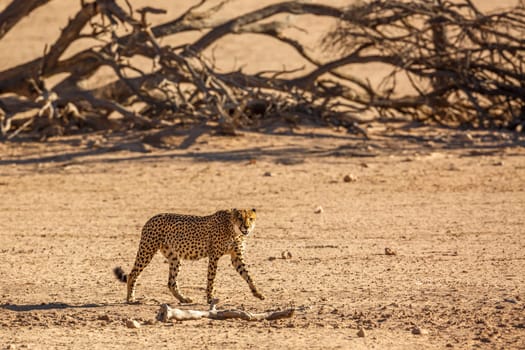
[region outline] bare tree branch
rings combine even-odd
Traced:
[[[0,72],[0,93],[11,92],[19,93],[26,96],[31,96],[33,92],[29,89],[28,82],[31,79],[37,79],[43,73],[54,68],[59,58],[72,42],[77,39],[80,31],[94,15],[98,14],[98,8],[95,2],[84,4],[81,9],[62,31],[62,33],[58,39],[51,47],[50,51],[44,56],[2,72]]]
[[[321,16],[328,16],[336,18],[340,18],[345,14],[342,10],[324,5],[301,3],[293,1],[289,2],[277,3],[249,13],[241,15],[234,19],[228,21],[221,25],[215,27],[197,41],[187,47],[187,51],[194,53],[200,52],[225,35],[241,31],[243,26],[265,19],[280,13],[301,14],[309,14]]]
[[[37,8],[46,4],[51,0],[27,0],[21,1],[13,0],[0,14],[0,39],[4,37],[20,20],[28,15]]]

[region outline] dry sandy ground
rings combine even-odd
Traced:
[[[0,144],[1,244],[0,341],[3,348],[138,348],[151,347],[266,348],[276,345],[285,348],[470,348],[474,347],[516,349],[525,347],[525,299],[524,256],[525,160],[524,137],[503,133],[462,133],[437,129],[397,129],[394,137],[384,138],[380,126],[371,129],[372,140],[325,129],[302,128],[292,133],[260,134],[247,132],[236,139],[180,132],[170,138],[173,149],[158,149],[129,137],[107,137],[96,135],[55,139],[47,144]],[[268,296],[264,302],[252,297],[245,283],[230,266],[228,257],[220,260],[216,291],[223,307],[262,311],[293,306],[308,307],[290,319],[260,322],[203,320],[171,323],[151,323],[161,302],[178,305],[166,286],[168,267],[160,253],[143,273],[137,292],[140,305],[125,305],[125,286],[114,279],[111,269],[118,264],[129,270],[136,252],[142,224],[151,216],[160,212],[206,214],[229,207],[256,207],[259,214],[256,232],[247,244],[248,263],[255,281]],[[206,261],[184,262],[180,276],[181,288],[198,302],[182,308],[205,310]],[[140,329],[128,329],[124,322],[131,317],[144,324]],[[354,183],[342,180],[347,173],[358,177]],[[365,338],[357,337],[358,327],[365,328]],[[424,335],[412,334],[414,327],[422,327]],[[385,255],[386,246],[398,253],[394,256]],[[283,250],[291,253],[291,259],[281,259]],[[319,205],[325,210],[320,214],[313,213]]]
[[[525,259],[524,255],[525,163],[524,138],[511,133],[479,132],[464,133],[440,129],[384,127],[373,125],[370,140],[333,130],[304,127],[291,133],[283,127],[270,134],[248,132],[237,138],[210,137],[206,129],[179,131],[160,139],[131,135],[62,137],[46,143],[0,143],[0,348],[220,348],[353,348],[357,349],[480,348],[520,349],[525,347]],[[263,322],[197,320],[180,323],[153,323],[160,303],[178,305],[166,286],[168,266],[159,254],[143,273],[137,292],[141,305],[125,305],[125,286],[114,279],[111,269],[120,264],[128,271],[134,259],[142,226],[149,217],[160,212],[204,214],[231,207],[256,207],[259,215],[256,232],[247,245],[247,259],[253,278],[268,297],[264,302],[252,297],[244,281],[232,269],[226,257],[221,260],[216,285],[221,307],[263,311],[292,306],[306,307],[291,319]],[[44,44],[52,41],[78,6],[78,1],[55,0],[27,19],[1,41],[0,70],[41,54]],[[228,69],[247,64],[247,70],[302,66],[295,55],[285,50],[270,50],[259,37],[227,37],[214,48],[220,65]],[[182,290],[198,302],[182,308],[205,310],[206,261],[184,262],[179,278]],[[158,22],[182,12],[180,2],[169,2],[169,13]],[[125,320],[134,318],[144,325],[139,329],[128,329]],[[247,11],[256,2],[237,2],[236,12]],[[372,68],[363,70],[372,81],[379,74]],[[344,182],[345,174],[357,176],[356,182]],[[255,39],[258,44],[253,50],[242,50]],[[314,33],[319,21],[308,17]],[[384,255],[387,247],[397,252],[395,256]],[[281,259],[283,251],[291,253],[291,259]],[[365,337],[356,336],[360,327],[366,331]],[[491,1],[474,1],[480,5],[490,5]],[[258,7],[276,1],[259,1]],[[424,334],[412,334],[416,326]],[[337,6],[346,1],[328,1]],[[313,213],[321,205],[323,213]]]

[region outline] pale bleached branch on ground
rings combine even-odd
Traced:
[[[264,313],[254,313],[243,310],[236,309],[218,310],[213,306],[208,311],[194,310],[188,310],[173,308],[166,304],[162,304],[157,314],[157,320],[164,322],[168,322],[170,320],[180,321],[197,320],[203,318],[207,318],[216,320],[237,319],[248,321],[254,321],[273,320],[293,317],[296,311],[304,311],[306,308],[288,308],[283,310],[263,312]]]

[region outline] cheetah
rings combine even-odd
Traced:
[[[232,265],[248,284],[253,295],[261,300],[265,298],[262,293],[258,291],[249,274],[244,261],[245,238],[254,230],[256,217],[256,209],[242,210],[233,209],[218,211],[212,215],[204,216],[183,215],[167,213],[156,215],[149,219],[143,227],[139,247],[134,265],[129,275],[125,274],[121,267],[115,267],[114,272],[118,280],[127,283],[127,303],[135,302],[135,289],[138,277],[159,249],[169,262],[169,273],[168,286],[173,295],[182,303],[192,303],[192,299],[185,296],[180,292],[177,280],[181,259],[196,260],[209,257],[206,292],[207,302],[211,304],[214,299],[214,282],[219,258],[226,254],[230,254]]]

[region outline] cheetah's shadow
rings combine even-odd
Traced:
[[[112,306],[108,304],[98,304],[92,303],[76,305],[69,304],[65,303],[55,302],[50,303],[32,304],[4,304],[0,305],[0,308],[12,311],[21,312],[33,311],[44,310],[51,310],[70,309],[93,308]]]

